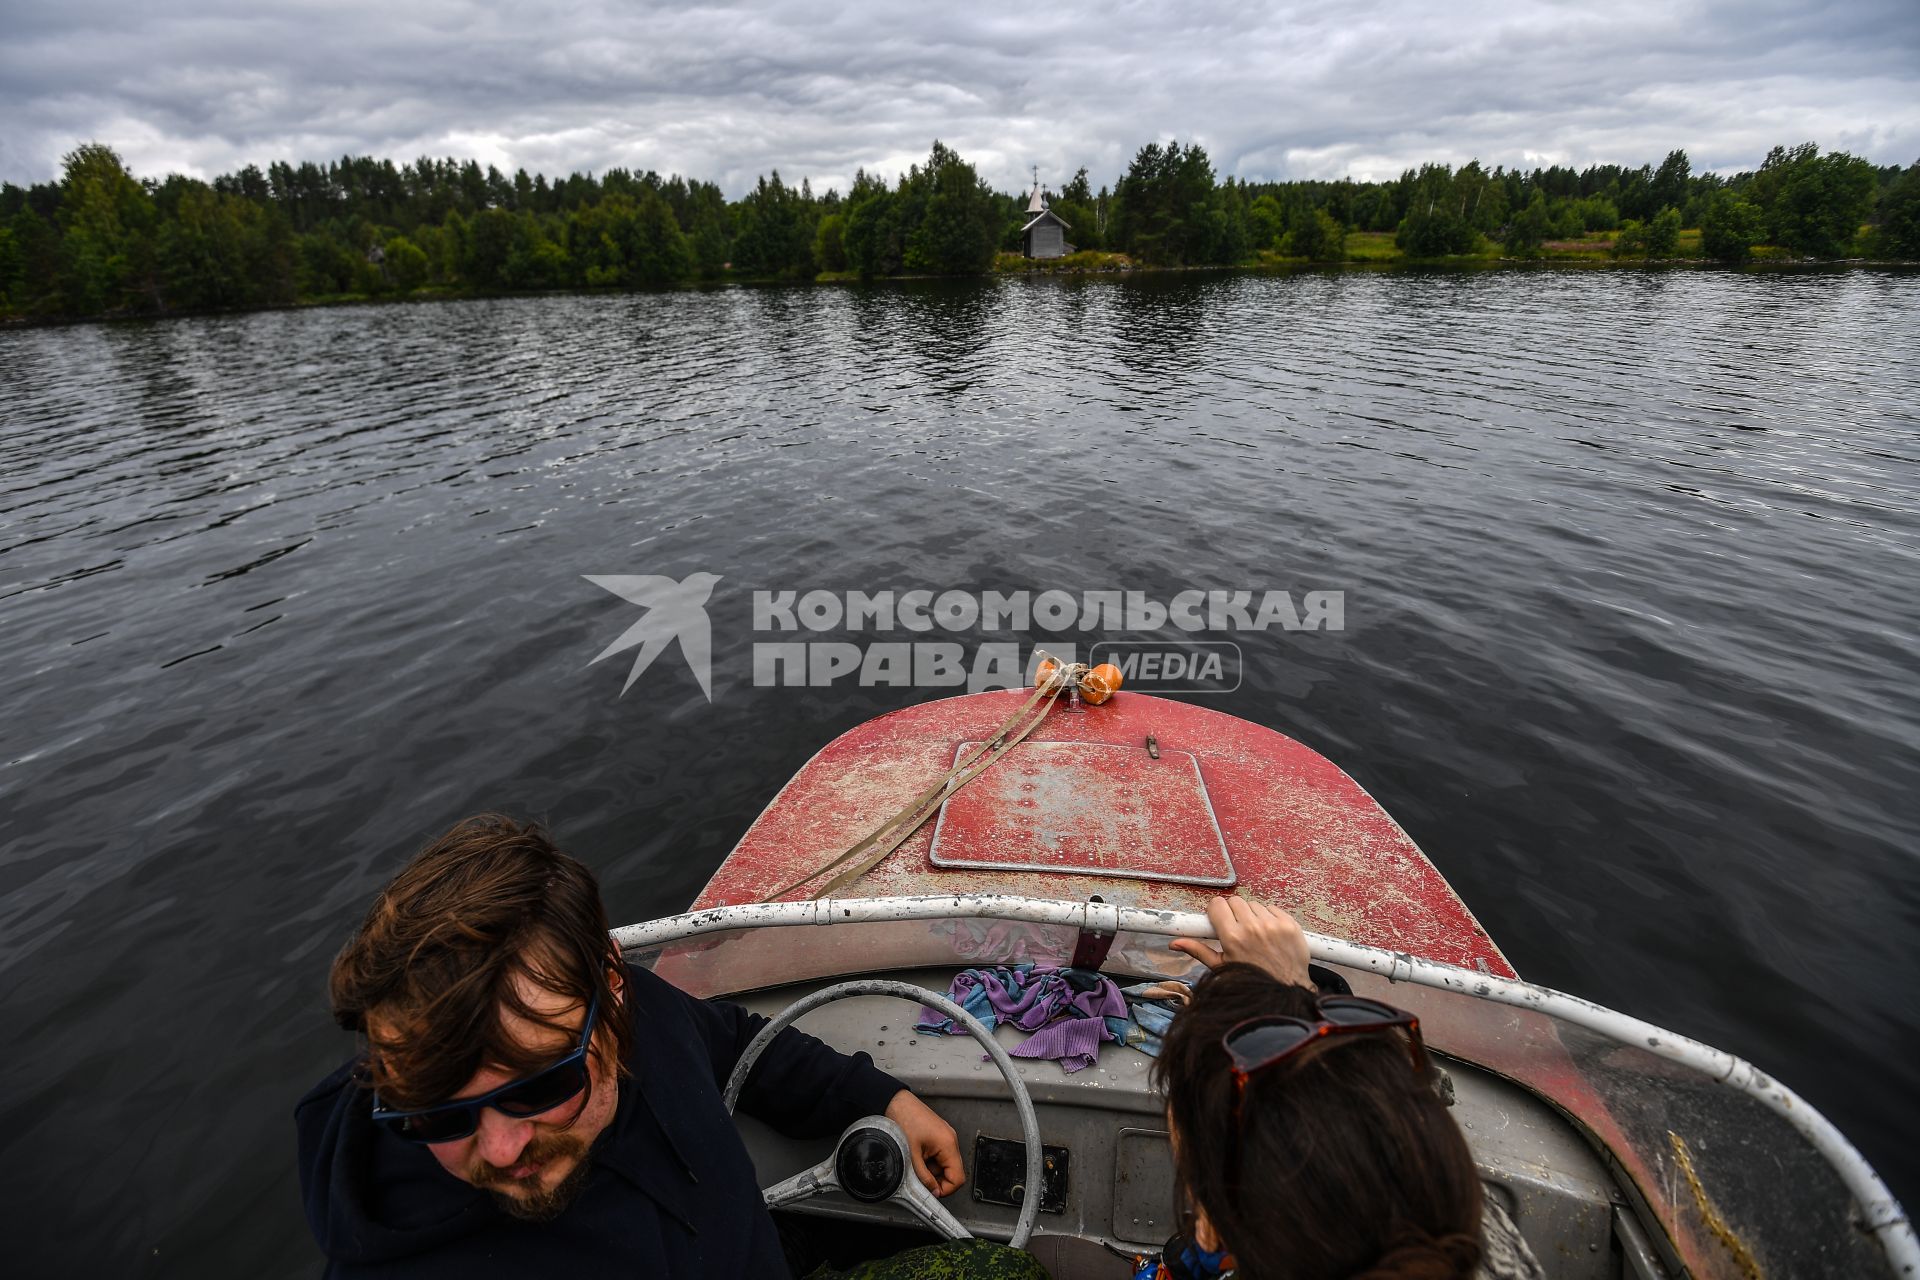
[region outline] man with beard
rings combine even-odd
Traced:
[[[764,1020],[730,1004],[696,999],[618,956],[592,872],[557,849],[539,828],[491,814],[463,822],[414,858],[382,892],[330,971],[334,1018],[364,1038],[364,1051],[309,1092],[295,1111],[306,1214],[335,1277],[461,1277],[502,1274],[647,1277],[781,1277],[792,1267],[760,1195],[752,1162],[721,1100],[727,1075]],[[832,1136],[861,1115],[886,1114],[908,1134],[916,1174],[940,1196],[959,1188],[965,1178],[954,1129],[862,1054],[847,1056],[791,1029],[771,1044],[742,1093],[740,1108],[794,1137]]]

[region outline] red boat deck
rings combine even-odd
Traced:
[[[836,891],[840,897],[993,892],[1159,908],[1200,911],[1212,894],[1237,890],[1292,910],[1310,930],[1504,976],[1515,976],[1506,959],[1417,846],[1367,793],[1328,760],[1286,736],[1225,713],[1124,691],[1102,707],[1058,703],[1030,737],[948,800],[940,815],[858,880]],[[829,743],[776,796],[700,893],[693,909],[759,901],[836,857],[942,778],[964,745],[989,739],[1027,697],[1025,690],[942,698],[869,720]]]

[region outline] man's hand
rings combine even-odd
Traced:
[[[902,1129],[907,1137],[915,1174],[924,1185],[938,1196],[945,1197],[965,1183],[965,1177],[956,1131],[909,1090],[901,1089],[889,1102],[885,1115]]]
[[[1213,898],[1206,910],[1221,945],[1219,950],[1197,939],[1175,939],[1170,948],[1192,957],[1211,970],[1229,962],[1245,962],[1262,969],[1285,983],[1309,987],[1313,986],[1308,972],[1309,950],[1305,935],[1297,921],[1286,911],[1249,899],[1231,895]]]

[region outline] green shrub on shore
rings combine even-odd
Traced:
[[[387,242],[384,253],[384,261],[395,288],[402,292],[411,292],[427,282],[430,268],[429,260],[425,252],[405,237],[396,236]]]
[[[1503,247],[1509,256],[1524,258],[1541,256],[1544,243],[1551,228],[1550,217],[1544,193],[1536,190],[1526,208],[1514,217],[1508,228]]]
[[[1677,250],[1681,228],[1681,215],[1675,207],[1667,206],[1654,217],[1647,227],[1647,256],[1652,259],[1664,260],[1673,258]]]
[[[1613,241],[1612,252],[1615,258],[1640,258],[1655,261],[1672,259],[1677,252],[1681,230],[1681,217],[1678,209],[1668,206],[1646,223],[1631,219],[1624,224]]]
[[[1882,196],[1877,212],[1877,223],[1869,235],[1869,242],[1875,256],[1890,259],[1920,260],[1920,162],[1904,171]]]
[[[1323,210],[1303,211],[1283,240],[1281,247],[1282,255],[1300,258],[1310,262],[1338,262],[1346,260],[1347,229]]]
[[[1762,233],[1762,220],[1759,211],[1743,197],[1732,192],[1722,191],[1714,194],[1707,206],[1700,230],[1701,249],[1707,257],[1724,263],[1737,264],[1749,261]]]
[[[1030,259],[1018,252],[1002,251],[997,255],[993,268],[996,274],[1060,274],[1125,272],[1135,269],[1134,261],[1124,253],[1095,250],[1079,250],[1074,253],[1051,259]]]
[[[1877,184],[1875,169],[1866,161],[1843,152],[1821,153],[1813,143],[1805,143],[1792,148],[1774,147],[1744,193],[1762,210],[1767,240],[1804,255],[1825,258],[1841,258],[1853,252],[1860,228],[1872,206]]]

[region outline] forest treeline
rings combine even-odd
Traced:
[[[861,171],[846,192],[786,184],[776,170],[735,201],[710,182],[617,169],[556,179],[431,157],[400,165],[369,157],[245,168],[207,183],[187,176],[137,179],[108,146],[88,143],[66,156],[57,182],[0,186],[0,311],[13,318],[90,317],[258,307],[355,296],[661,286],[704,280],[985,274],[1019,250],[1028,196],[996,192],[960,155],[936,141],[928,158],[891,183]],[[1694,172],[1683,150],[1655,165],[1523,170],[1428,164],[1388,182],[1219,180],[1203,147],[1175,142],[1143,146],[1118,181],[1094,191],[1084,168],[1049,197],[1079,255],[1117,254],[1145,266],[1238,265],[1289,260],[1339,262],[1363,239],[1411,261],[1470,255],[1531,258],[1569,240],[1600,246],[1612,257],[1671,259],[1685,230],[1693,256],[1741,263],[1762,246],[1799,257],[1920,259],[1920,165],[1883,167],[1811,144],[1775,148],[1757,170],[1728,177]]]

